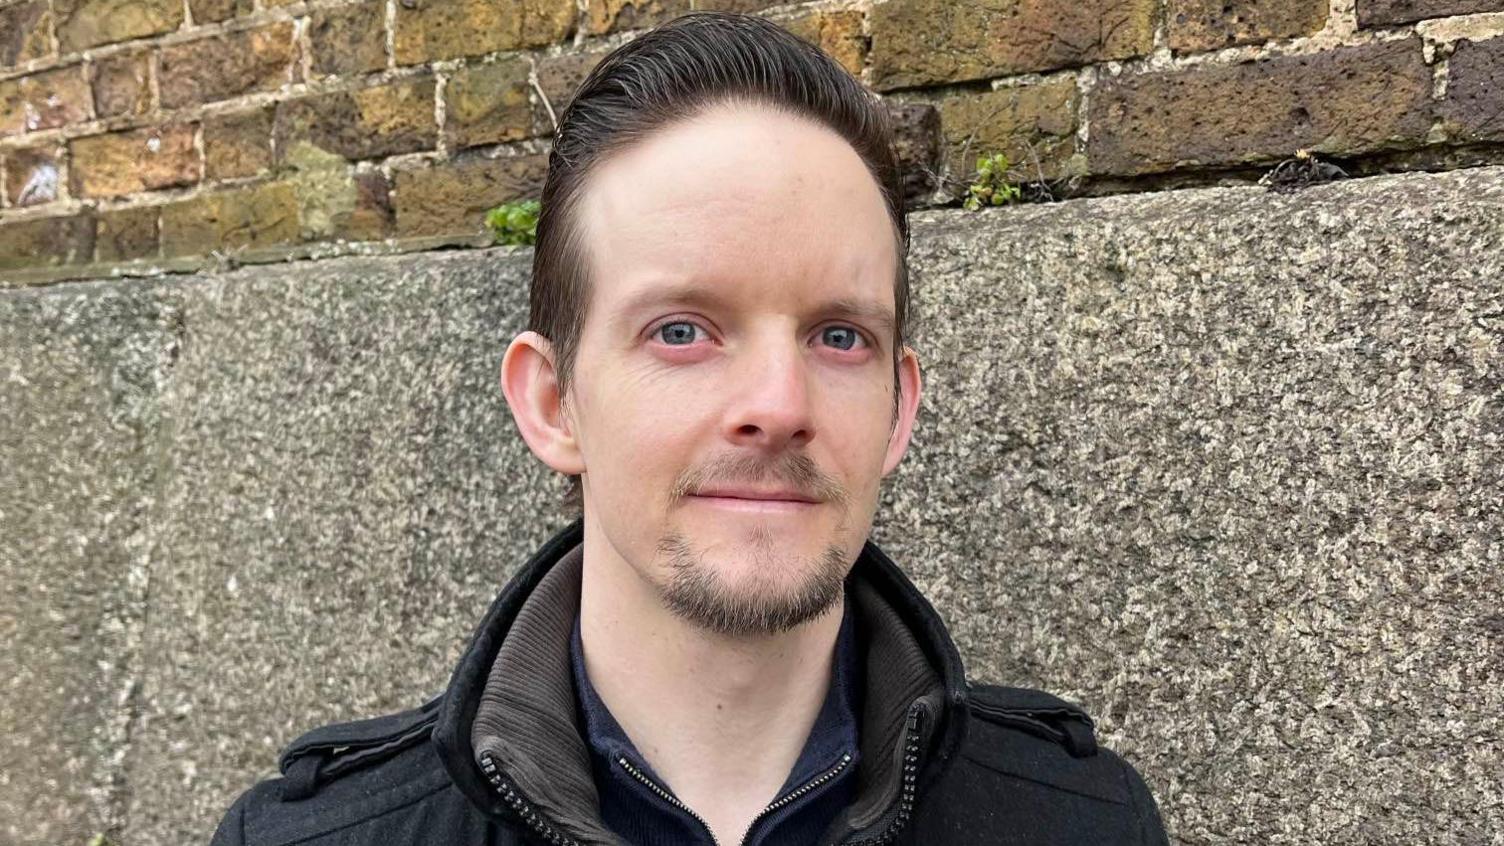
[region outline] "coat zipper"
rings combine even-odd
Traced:
[[[914,805],[919,761],[919,731],[922,705],[916,701],[908,710],[902,774],[901,795],[897,812],[884,831],[875,836],[846,842],[845,846],[886,846],[894,841],[911,817]]]
[[[579,842],[553,827],[542,812],[536,808],[522,793],[519,787],[504,775],[491,753],[488,751],[481,754],[482,768],[496,792],[506,800],[512,809],[540,835],[547,843],[559,846],[583,846]]]
[[[907,713],[901,794],[897,813],[884,831],[873,837],[847,842],[847,846],[888,846],[910,819],[914,803],[919,757],[919,736],[921,705],[916,701]],[[503,774],[491,752],[481,754],[482,768],[493,788],[525,822],[529,824],[546,842],[560,846],[583,846],[578,842],[551,825],[546,816],[527,799],[518,786]],[[825,773],[766,807],[753,819],[754,823],[763,816],[831,779],[849,765],[850,755],[843,755],[842,760]],[[703,825],[716,846],[720,843],[703,818],[659,786],[621,757],[617,761],[625,770],[673,805],[683,810]]]
[[[750,832],[757,821],[832,779],[848,766],[851,760],[851,754],[843,754],[841,760],[828,770],[814,779],[771,803],[759,812],[748,825],[746,831]],[[714,833],[699,815],[635,767],[624,757],[618,757],[617,761],[629,774],[652,790],[667,802],[684,811],[702,824],[710,835],[713,843],[719,846],[719,842]]]

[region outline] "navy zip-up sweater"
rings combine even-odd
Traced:
[[[838,813],[851,802],[859,756],[858,717],[860,710],[860,665],[849,596],[844,601],[827,695],[800,754],[783,786],[769,804],[778,807],[756,818],[742,840],[743,846],[816,842]],[[651,768],[602,701],[588,677],[583,656],[580,619],[576,617],[570,653],[576,690],[578,719],[585,730],[595,782],[600,795],[602,822],[635,846],[682,846],[689,843],[716,846],[710,830],[676,798],[668,799],[640,780],[645,777],[672,796],[672,788]]]

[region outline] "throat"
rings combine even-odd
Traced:
[[[639,788],[640,797],[662,803],[703,827],[720,846],[740,843],[753,826],[778,824],[781,812],[818,799],[822,790],[854,772],[858,751],[859,704],[853,701],[854,640],[845,599],[828,613],[779,638],[753,643],[726,641],[652,615],[591,617],[588,578],[582,592],[573,656],[585,730],[592,755]],[[622,619],[656,622],[652,627],[625,627]]]

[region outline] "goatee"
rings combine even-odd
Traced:
[[[809,567],[801,568],[798,582],[789,586],[781,584],[780,574],[791,565],[775,561],[776,541],[767,531],[758,531],[755,542],[744,549],[754,557],[745,586],[730,586],[722,573],[706,562],[683,534],[675,531],[664,536],[657,548],[668,565],[669,579],[660,589],[666,606],[679,617],[702,628],[730,637],[779,634],[816,618],[842,599],[844,579],[851,566],[842,547],[829,545]]]

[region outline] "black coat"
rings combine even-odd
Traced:
[[[341,846],[431,844],[622,844],[600,821],[588,757],[574,716],[567,635],[577,613],[583,529],[578,519],[546,543],[500,593],[476,632],[443,694],[411,711],[315,729],[285,749],[278,764],[283,776],[256,783],[234,803],[218,827],[211,846]],[[832,823],[821,844],[1167,844],[1155,801],[1135,768],[1096,743],[1090,718],[1081,710],[1041,691],[967,683],[958,653],[937,613],[887,556],[869,540],[848,577],[865,671],[858,785],[852,804]]]

